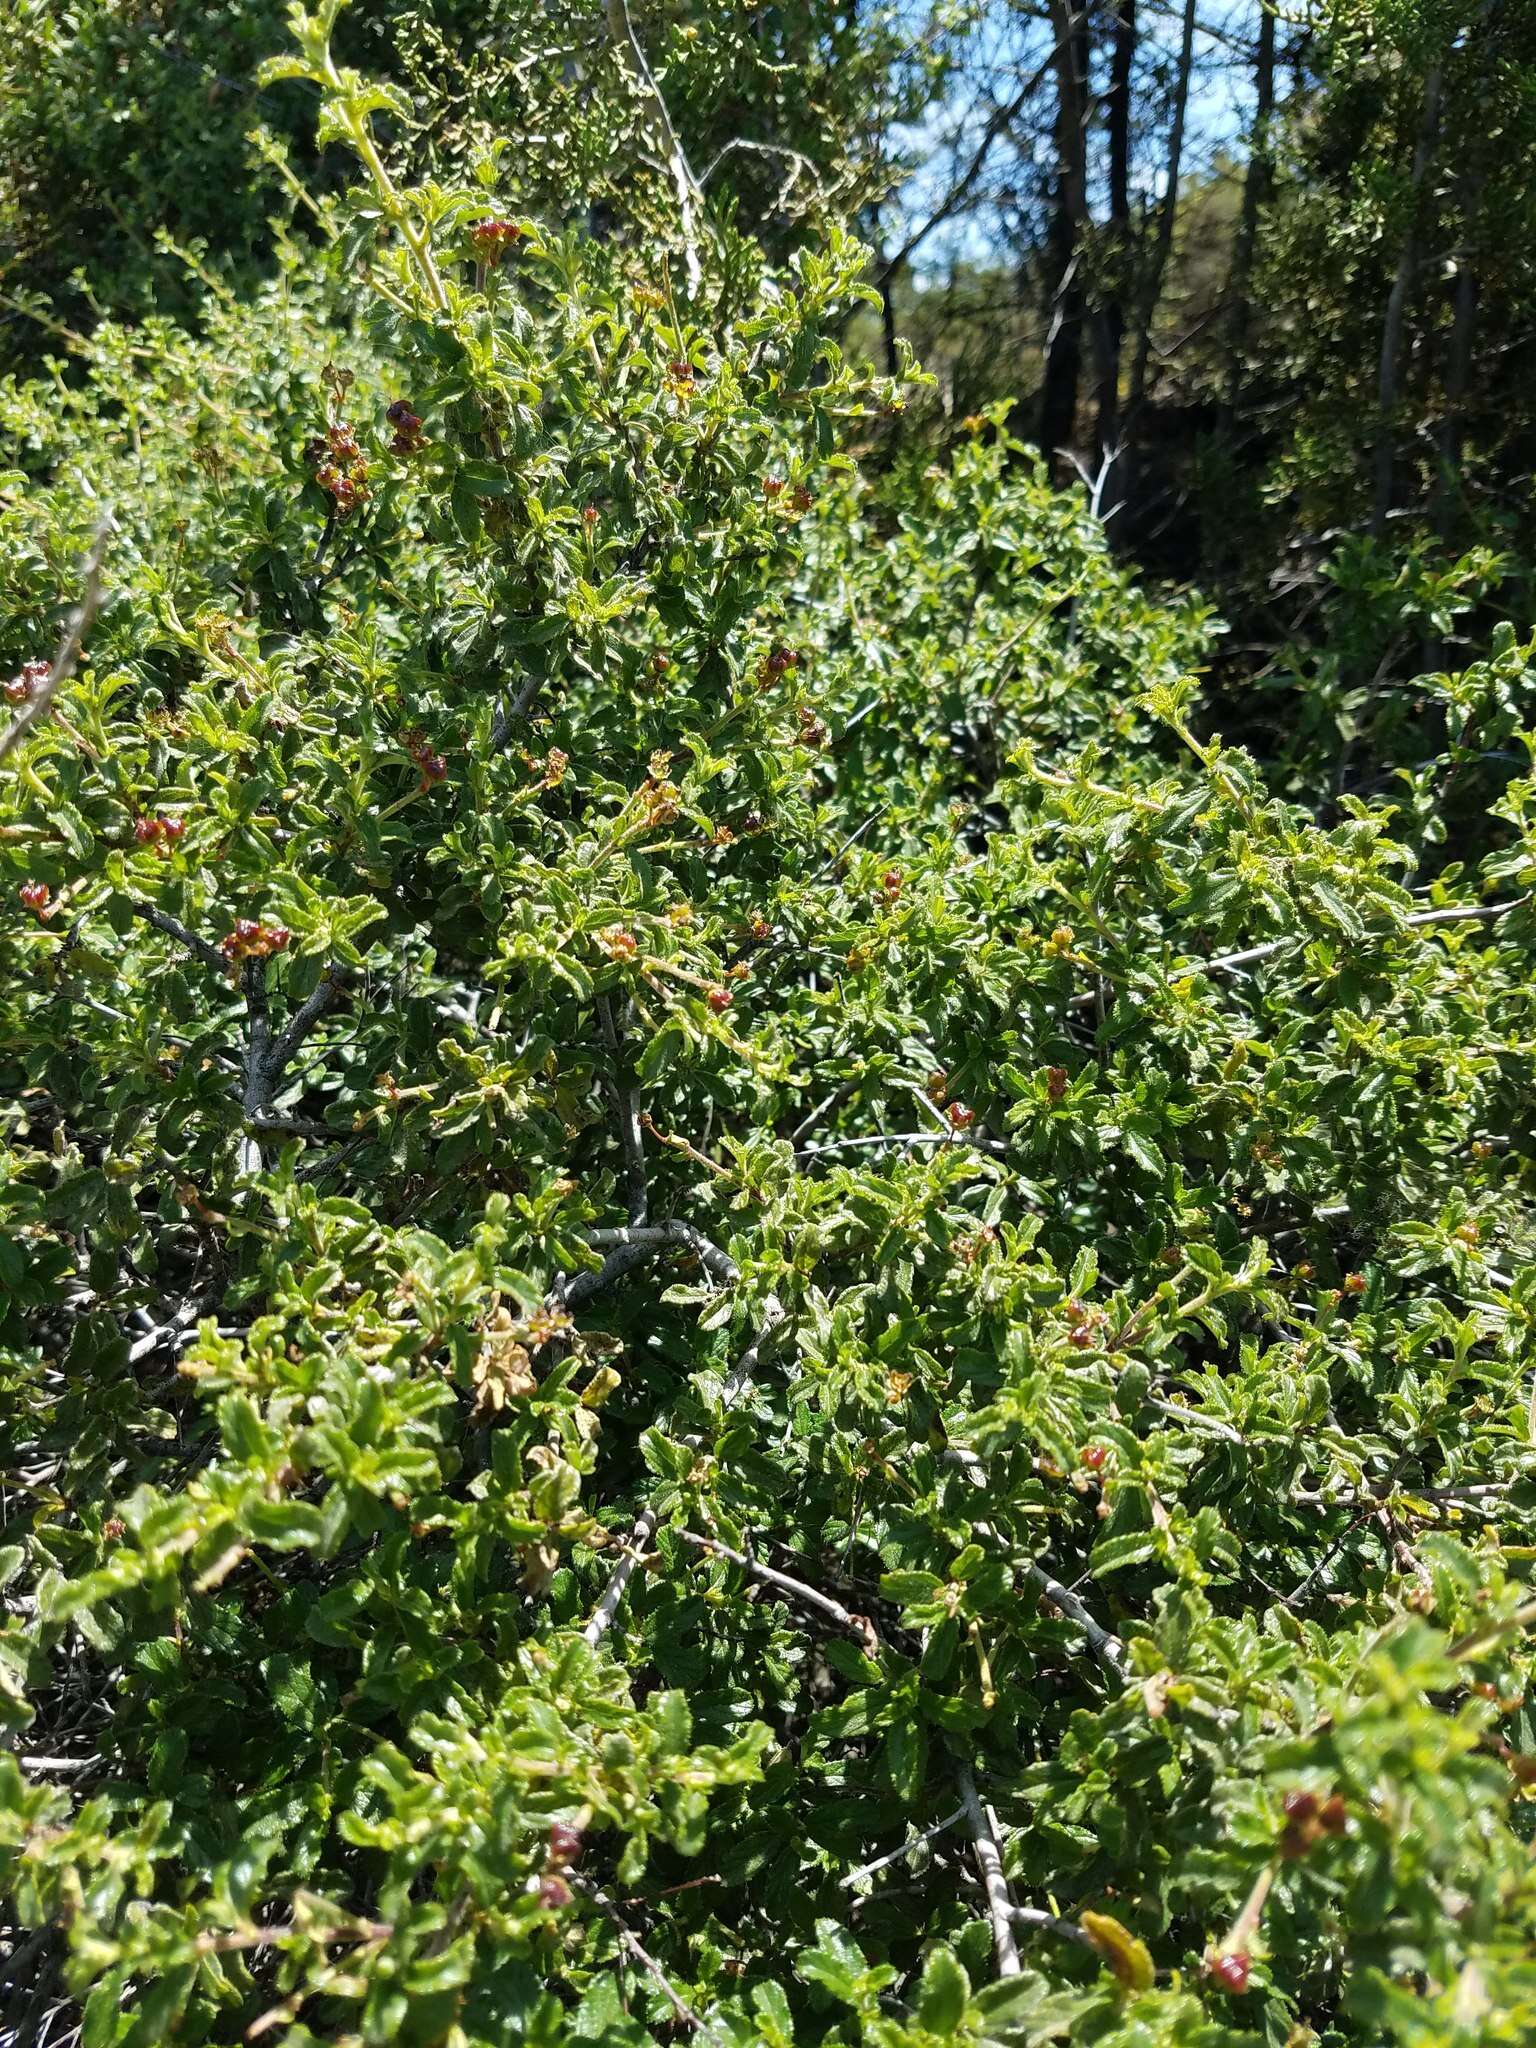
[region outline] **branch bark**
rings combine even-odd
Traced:
[[[983,1810],[970,1766],[964,1763],[957,1768],[956,1777],[988,1903],[999,1975],[1008,1978],[1021,1975],[1022,1966],[1013,1932],[1013,1907],[1004,1873],[1000,1848],[987,1813]]]

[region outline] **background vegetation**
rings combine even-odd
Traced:
[[[0,91],[0,1442],[0,1997],[6,2042],[108,2044],[1101,2044],[1101,2048],[1475,2048],[1536,2037],[1533,1651],[1536,793],[1528,614],[1533,25],[1520,1],[1211,17],[1139,1],[883,11],[826,6],[232,5],[21,0]]]

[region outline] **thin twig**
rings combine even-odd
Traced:
[[[899,1847],[860,1867],[840,1880],[842,1888],[852,1888],[860,1881],[899,1861],[926,1842],[945,1832],[966,1816],[966,1807],[962,1804],[943,1818],[918,1833],[909,1836]]]
[[[834,1599],[802,1580],[764,1564],[712,1537],[703,1536],[685,1528],[677,1528],[674,1533],[684,1542],[709,1554],[721,1557],[768,1585],[821,1614],[858,1639],[871,1652],[877,1640],[872,1625],[867,1617],[855,1614]]]
[[[686,271],[690,296],[697,299],[702,282],[702,268],[698,251],[696,220],[701,191],[684,152],[669,111],[633,25],[626,0],[607,0],[606,15],[609,35],[622,64],[640,90],[649,107],[657,137],[668,166],[678,199]]]
[[[999,1975],[1010,1978],[1021,1974],[1022,1966],[1013,1933],[1012,1918],[1014,1910],[1004,1874],[1000,1846],[979,1799],[972,1770],[968,1764],[959,1765],[956,1775],[980,1873],[986,1890]]]
[[[622,1555],[584,1629],[584,1639],[595,1649],[611,1626],[635,1568],[655,1534],[660,1512],[650,1504],[639,1513],[626,1541]],[[763,1347],[786,1316],[776,1297],[769,1297],[762,1326],[753,1342],[735,1368],[724,1389],[724,1405],[728,1408],[749,1383]],[[611,1258],[643,1256],[643,1248],[628,1246],[613,1254]],[[692,1447],[701,1441],[697,1436],[684,1439]]]
[[[1184,962],[1169,971],[1170,979],[1180,979],[1197,972],[1210,973],[1235,972],[1274,957],[1291,948],[1308,944],[1313,934],[1297,933],[1221,956]],[[1453,923],[1491,921],[1530,902],[1530,893],[1485,905],[1458,905],[1408,915],[1398,929],[1424,928]],[[1096,997],[1091,990],[1073,997],[1069,1006],[1076,1011],[1092,1007]],[[1387,939],[1392,932],[1367,935]]]
[[[602,1890],[590,1881],[576,1876],[574,1882],[578,1890],[596,1904],[613,1925],[623,1947],[658,1986],[678,2017],[719,2048],[728,2048],[723,2037],[682,1998],[661,1966],[647,1951]]]
[[[102,595],[102,568],[108,539],[114,529],[110,512],[97,525],[84,566],[84,585],[80,602],[72,614],[48,672],[0,736],[0,762],[9,756],[33,727],[47,715],[59,688],[74,673],[86,634],[99,611]]]
[[[1016,1926],[1032,1930],[1049,1932],[1097,1951],[1096,1945],[1083,1928],[1074,1923],[1039,1909],[1014,1906],[1009,1915]]]

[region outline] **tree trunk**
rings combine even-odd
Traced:
[[[1269,131],[1275,96],[1275,17],[1268,7],[1261,4],[1258,41],[1255,58],[1255,111],[1249,159],[1244,180],[1241,208],[1228,283],[1227,380],[1221,415],[1222,430],[1230,435],[1242,398],[1247,340],[1251,321],[1250,285],[1260,217],[1273,186],[1273,161]]]
[[[1411,165],[1407,213],[1395,273],[1385,309],[1377,381],[1377,423],[1370,532],[1378,540],[1384,533],[1394,499],[1394,417],[1400,396],[1402,344],[1408,298],[1417,266],[1419,200],[1438,136],[1442,73],[1437,62],[1426,75],[1423,106]]]
[[[1458,180],[1458,206],[1460,222],[1452,303],[1452,325],[1448,341],[1444,381],[1444,408],[1437,435],[1438,472],[1434,508],[1434,525],[1443,543],[1449,548],[1453,542],[1457,507],[1460,499],[1462,455],[1466,402],[1471,386],[1477,327],[1479,280],[1473,257],[1474,219],[1481,191],[1482,179],[1469,173]]]
[[[1128,418],[1133,428],[1144,398],[1150,359],[1152,331],[1160,301],[1175,228],[1196,26],[1195,0],[1185,0],[1168,149],[1166,189],[1158,212],[1156,236],[1143,301],[1127,406]]]
[[[1055,134],[1056,166],[1051,217],[1046,239],[1045,288],[1046,343],[1037,430],[1039,445],[1054,469],[1055,450],[1071,444],[1075,431],[1081,370],[1084,295],[1080,278],[1081,238],[1087,211],[1086,143],[1087,15],[1073,0],[1050,0],[1049,20],[1055,40],[1053,56],[1058,88]]]
[[[1108,216],[1110,261],[1115,267],[1114,281],[1099,315],[1099,372],[1096,437],[1101,454],[1109,454],[1116,445],[1119,428],[1119,372],[1126,321],[1123,297],[1123,267],[1129,257],[1130,225],[1131,82],[1138,37],[1135,0],[1110,0],[1114,21],[1109,80],[1104,102],[1108,152]]]

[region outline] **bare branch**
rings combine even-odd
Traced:
[[[683,2000],[660,1965],[644,1948],[607,1896],[591,1880],[575,1877],[574,1882],[578,1890],[593,1901],[612,1923],[623,1947],[659,1987],[678,2018],[720,2048],[728,2048],[722,2036]]]
[[[1006,1156],[1007,1147],[999,1141],[971,1136],[962,1131],[950,1129],[941,1131],[908,1132],[843,1138],[801,1148],[799,1156],[805,1158],[815,1157],[845,1149],[921,1145],[950,1145],[1000,1156]]]
[[[4,760],[48,713],[59,688],[74,673],[85,637],[100,608],[102,593],[102,567],[108,539],[114,529],[110,513],[99,521],[84,566],[84,586],[81,599],[66,627],[64,635],[47,674],[0,736],[0,761]]]
[[[608,996],[598,996],[596,1007],[603,1036],[614,1063],[614,1072],[608,1084],[617,1106],[621,1141],[625,1155],[631,1225],[645,1225],[648,1213],[648,1183],[637,1093],[633,1088],[626,1088],[619,1079],[622,1045]]]
[[[638,1515],[624,1547],[624,1552],[583,1631],[586,1642],[595,1649],[610,1628],[635,1568],[655,1534],[660,1512],[648,1504]],[[769,1298],[759,1333],[734,1370],[724,1389],[724,1405],[729,1407],[749,1383],[765,1342],[785,1319],[785,1313],[775,1296]],[[644,1247],[626,1246],[611,1257],[637,1259],[644,1254]],[[695,1448],[702,1440],[693,1435],[684,1441]]]
[[[655,1534],[658,1521],[658,1512],[648,1505],[638,1516],[625,1543],[621,1557],[583,1631],[584,1637],[589,1646],[596,1648],[610,1628],[634,1570]]]
[[[606,0],[609,39],[649,109],[656,138],[667,163],[678,198],[686,270],[690,295],[697,298],[702,282],[702,268],[698,252],[697,213],[702,192],[689,165],[667,107],[633,25],[626,0]]]
[[[269,1100],[296,1054],[316,1026],[328,1012],[345,1000],[346,989],[341,969],[329,965],[314,989],[301,1005],[282,1032],[272,1044],[266,1062],[266,1074]]]
[[[516,697],[509,702],[504,700],[498,708],[493,719],[489,742],[492,752],[500,752],[507,742],[515,723],[526,715],[538,693],[544,679],[542,675],[536,672],[526,678]]]
[[[999,1975],[1007,1978],[1020,1975],[1022,1967],[1012,1928],[1013,1907],[1003,1869],[1000,1847],[988,1815],[983,1811],[970,1765],[961,1763],[956,1774],[981,1876],[986,1890]]]
[[[1032,1930],[1047,1931],[1098,1952],[1096,1944],[1081,1926],[1038,1909],[1015,1906],[1011,1908],[1010,1917],[1016,1926]]]
[[[872,1625],[867,1617],[855,1614],[838,1602],[802,1580],[763,1564],[714,1538],[703,1536],[679,1527],[674,1533],[684,1542],[709,1554],[722,1557],[759,1580],[819,1613],[856,1637],[871,1655],[879,1642]]]
[[[662,1224],[597,1229],[589,1233],[588,1241],[595,1249],[606,1250],[616,1247],[630,1247],[644,1251],[672,1244],[683,1246],[693,1251],[707,1271],[724,1285],[735,1285],[740,1279],[739,1269],[733,1260],[693,1226],[679,1219]]]
[[[862,1880],[901,1860],[923,1844],[945,1832],[966,1816],[966,1809],[963,1805],[921,1831],[908,1837],[899,1847],[856,1869],[840,1880],[842,1888],[851,1888]]]
[[[1240,971],[1307,943],[1315,934],[1297,933],[1224,955],[1184,962],[1169,970],[1170,978],[1177,979],[1198,972],[1211,974]],[[1530,893],[1490,904],[1455,905],[1407,915],[1399,929],[1420,929],[1457,923],[1492,921],[1531,902]],[[1097,996],[1090,990],[1073,997],[1068,1007],[1076,1010],[1092,1008]],[[1388,939],[1392,932],[1368,935]]]
[[[217,947],[195,934],[173,917],[148,902],[131,898],[130,907],[134,915],[176,941],[227,982],[229,974],[229,963]]]
[[[1064,1614],[1081,1628],[1094,1655],[1123,1680],[1128,1676],[1124,1647],[1120,1640],[1098,1623],[1074,1593],[1049,1574],[1037,1563],[1031,1562],[1024,1567],[1029,1581]]]

